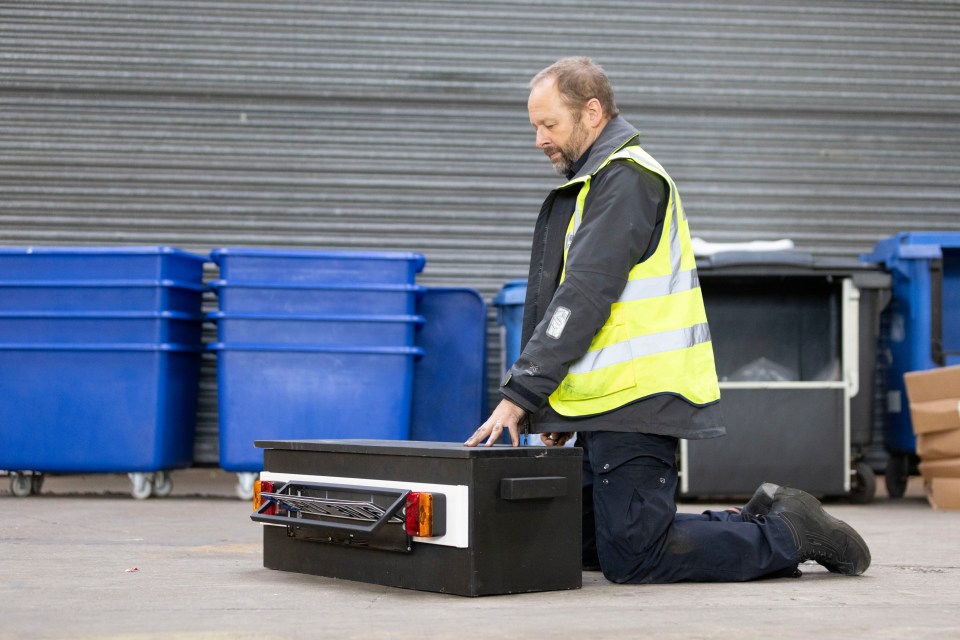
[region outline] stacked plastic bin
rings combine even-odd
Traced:
[[[135,498],[168,494],[172,487],[168,471],[192,464],[200,361],[202,276],[204,258],[168,247],[56,248],[0,248],[0,468],[10,472],[13,493],[22,496],[39,491],[45,473],[129,473]]]
[[[889,496],[898,498],[904,496],[911,471],[916,462],[916,443],[904,378],[904,373],[960,364],[960,233],[911,231],[897,234],[878,241],[872,253],[860,257],[863,261],[883,265],[892,275],[892,301],[884,313],[882,337],[889,360],[886,433],[884,441],[889,457],[884,475]]]
[[[238,474],[238,494],[243,498],[251,494],[254,477],[263,467],[262,451],[254,447],[254,440],[347,438],[400,439],[409,438],[414,359],[423,351],[414,346],[415,331],[423,319],[415,315],[417,298],[423,291],[414,281],[425,262],[423,255],[411,253],[324,251],[221,248],[210,254],[220,268],[220,279],[209,284],[218,297],[219,309],[208,317],[217,324],[218,342],[208,347],[217,353],[220,467]]]

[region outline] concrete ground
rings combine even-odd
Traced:
[[[891,501],[881,494],[871,505],[828,504],[828,510],[860,531],[872,549],[873,565],[863,577],[834,576],[813,563],[803,565],[804,577],[739,584],[688,584],[661,586],[626,586],[610,584],[598,573],[584,573],[582,590],[473,598],[412,591],[263,569],[259,526],[248,519],[250,505],[234,497],[236,477],[218,470],[190,469],[173,474],[174,488],[170,497],[133,500],[126,476],[55,476],[47,479],[40,496],[15,498],[5,477],[0,484],[0,638],[218,639],[233,638],[335,638],[339,639],[432,638],[764,638],[960,638],[960,512],[933,511],[924,499],[918,478],[912,478],[905,498]],[[712,505],[683,504],[681,510],[700,511]]]

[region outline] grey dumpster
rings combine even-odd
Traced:
[[[887,273],[856,260],[819,259],[803,252],[721,253],[697,262],[712,335],[728,434],[725,438],[681,442],[681,497],[748,497],[759,484],[766,481],[797,487],[819,495],[844,496],[855,502],[869,502],[875,494],[875,474],[865,458],[875,433],[878,416],[875,368],[880,311],[889,299],[890,279]]]

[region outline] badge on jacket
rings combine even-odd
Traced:
[[[567,308],[561,306],[556,309],[550,322],[547,330],[546,335],[555,339],[559,339],[572,312]]]

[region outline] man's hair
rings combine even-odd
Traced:
[[[573,113],[579,113],[590,99],[596,98],[602,106],[605,117],[612,118],[618,115],[619,111],[614,100],[613,90],[608,77],[603,69],[591,59],[587,57],[571,57],[561,59],[541,71],[534,76],[529,85],[531,89],[541,82],[550,79],[554,80],[561,98]]]

